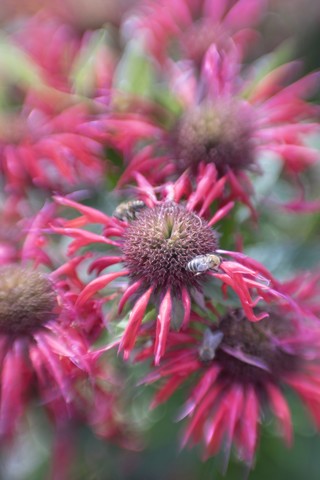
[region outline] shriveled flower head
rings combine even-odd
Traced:
[[[270,316],[257,323],[249,322],[242,308],[227,310],[216,324],[209,319],[205,321],[206,327],[200,330],[201,320],[195,316],[196,325],[183,334],[169,333],[168,338],[168,349],[161,366],[149,374],[142,383],[152,383],[161,379],[163,383],[152,402],[153,407],[168,400],[185,382],[191,383],[191,388],[186,401],[179,414],[179,419],[187,418],[188,422],[181,445],[203,443],[204,459],[212,456],[223,450],[227,465],[232,446],[240,459],[251,468],[258,444],[260,423],[271,411],[276,420],[277,427],[287,446],[291,446],[293,438],[291,414],[285,395],[286,388],[292,389],[301,399],[317,428],[320,428],[320,377],[319,358],[320,324],[306,317],[301,320],[295,313],[277,305],[265,307]],[[152,355],[151,347],[140,351],[138,358],[145,359]]]
[[[0,272],[0,347],[1,369],[0,382],[1,386],[0,407],[0,439],[6,439],[13,435],[28,403],[36,397],[50,412],[54,411],[56,423],[62,423],[72,416],[78,401],[77,383],[92,381],[93,360],[90,356],[89,347],[90,334],[81,329],[81,322],[77,320],[80,310],[75,307],[76,298],[79,293],[79,281],[76,271],[76,261],[66,262],[58,269],[54,270],[51,260],[43,248],[45,242],[41,230],[51,217],[52,207],[45,207],[32,222],[25,220],[24,225],[29,225],[27,236],[21,228],[20,235],[16,237],[17,251],[14,257],[10,255],[1,259]],[[81,312],[83,323],[93,315],[92,307],[86,316],[85,308]],[[96,325],[101,319],[101,312],[96,308]]]
[[[225,290],[228,285],[237,293],[249,318],[253,321],[259,320],[264,314],[255,315],[252,309],[263,293],[269,291],[271,296],[275,294],[273,281],[266,270],[256,262],[241,254],[218,250],[218,234],[211,228],[215,223],[228,213],[233,206],[232,202],[225,204],[210,218],[210,204],[219,197],[223,186],[220,181],[215,182],[215,168],[209,164],[205,169],[203,179],[199,182],[196,189],[192,192],[189,177],[184,174],[173,184],[169,183],[157,190],[159,197],[144,177],[137,175],[138,187],[138,198],[134,198],[116,209],[112,218],[101,212],[75,202],[67,198],[56,197],[57,203],[74,208],[80,212],[81,216],[69,221],[60,218],[60,225],[53,225],[53,231],[74,238],[69,247],[71,255],[86,246],[93,248],[96,242],[109,247],[106,254],[102,254],[91,264],[90,271],[99,273],[105,268],[119,264],[118,269],[93,279],[85,288],[79,298],[79,304],[83,304],[97,292],[105,288],[110,282],[123,277],[118,291],[123,293],[119,305],[119,313],[129,299],[133,301],[131,313],[119,347],[127,358],[135,344],[148,304],[154,305],[159,313],[153,327],[156,331],[155,362],[159,362],[165,350],[167,336],[174,317],[178,327],[186,327],[189,321],[192,297],[201,297],[203,284],[209,280],[211,276],[221,280]],[[94,233],[83,227],[95,223],[102,225],[102,234]],[[239,262],[220,258],[219,252],[239,258]],[[177,320],[173,312],[177,306],[184,311],[181,319]],[[256,290],[260,297],[253,298]]]
[[[231,38],[244,48],[256,37],[253,27],[257,24],[265,10],[265,0],[230,0],[226,1],[178,0],[174,2],[167,0],[154,1],[148,0],[140,3],[129,17],[124,29],[124,33],[132,33],[135,37],[142,35],[145,41],[147,50],[153,55],[156,60],[162,64],[166,63],[170,57],[177,58],[185,57],[192,60],[200,65],[206,52],[212,42],[222,46]]]
[[[298,62],[287,63],[265,73],[260,71],[265,63],[259,62],[248,71],[242,70],[239,49],[231,43],[222,50],[214,44],[207,50],[200,77],[193,65],[182,61],[170,64],[167,73],[171,102],[168,108],[156,103],[147,109],[141,98],[141,110],[137,117],[134,131],[125,138],[132,138],[131,149],[125,153],[131,160],[118,184],[124,184],[132,179],[137,171],[146,175],[151,183],[156,184],[188,169],[195,178],[202,170],[205,164],[215,165],[219,175],[226,183],[225,195],[246,204],[254,214],[251,199],[254,192],[249,173],[262,174],[260,160],[263,154],[270,154],[282,162],[284,172],[296,178],[319,159],[319,151],[306,143],[307,136],[319,130],[317,107],[307,102],[304,98],[312,94],[319,82],[319,73],[315,72],[295,81],[291,81],[299,67]],[[129,131],[132,120],[132,113],[129,106],[127,114],[117,115],[118,129]],[[293,210],[303,210],[319,207],[318,203],[309,204],[299,197],[299,201],[295,201],[289,206]],[[139,130],[136,124],[140,124],[140,136],[135,133]],[[124,146],[118,141],[119,150]],[[271,63],[272,59],[265,59],[266,63]]]

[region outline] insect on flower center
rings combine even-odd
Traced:
[[[234,169],[243,169],[252,166],[254,159],[254,149],[252,140],[253,122],[247,106],[241,102],[220,101],[215,103],[203,103],[196,107],[187,111],[180,119],[173,134],[173,141],[178,167],[182,170],[188,167],[195,169],[200,162],[209,163],[214,163],[219,172],[223,173],[227,167]]]
[[[126,258],[125,262],[132,278],[136,280],[143,280],[145,287],[154,286],[155,290],[170,287],[173,292],[179,292],[183,286],[200,287],[200,278],[186,268],[189,261],[198,255],[215,252],[217,245],[217,236],[214,230],[208,226],[207,222],[188,210],[183,206],[169,202],[152,208],[146,208],[140,212],[138,218],[130,223],[125,235],[125,240],[123,248]]]
[[[49,279],[43,274],[17,265],[0,266],[0,333],[15,335],[24,335],[33,332],[55,317],[55,310],[57,306],[56,294]]]
[[[269,312],[270,316],[257,323],[249,322],[242,309],[231,311],[223,317],[219,325],[219,330],[223,335],[223,348],[218,349],[216,353],[217,360],[222,364],[224,373],[236,378],[241,381],[254,381],[258,382],[266,376],[273,376],[295,370],[298,366],[298,356],[292,352],[288,353],[285,349],[281,348],[281,339],[285,338],[294,333],[293,326],[288,319],[272,311]]]

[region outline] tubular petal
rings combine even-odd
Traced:
[[[160,305],[159,314],[157,320],[156,336],[155,347],[155,365],[159,365],[161,357],[164,355],[167,337],[170,327],[171,314],[172,306],[171,294],[170,289],[168,289],[165,296],[162,301]]]
[[[128,358],[133,347],[134,346],[138,330],[140,326],[152,292],[154,288],[150,287],[136,302],[130,314],[129,321],[122,338],[119,347],[118,351],[124,351],[124,358],[127,359]]]
[[[142,280],[138,280],[140,281],[135,282],[127,288],[123,295],[122,296],[120,302],[119,301],[118,311],[119,315],[121,313],[123,309],[125,304],[132,295],[139,289],[142,284]]]
[[[110,273],[102,276],[95,279],[86,286],[80,294],[76,303],[77,306],[81,306],[98,291],[106,287],[112,281],[119,277],[128,275],[128,270],[118,272]]]
[[[289,408],[287,403],[284,397],[278,388],[273,384],[269,382],[266,387],[269,398],[273,411],[277,418],[281,428],[282,434],[285,440],[287,447],[290,447],[292,444],[293,437],[291,416]]]

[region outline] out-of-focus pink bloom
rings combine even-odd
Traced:
[[[92,262],[89,271],[99,274],[105,269],[111,266],[119,266],[116,270],[96,277],[85,287],[79,297],[77,304],[82,305],[114,281],[121,279],[120,289],[122,296],[119,302],[119,314],[130,299],[133,305],[126,328],[120,342],[119,349],[124,352],[124,357],[128,358],[134,346],[149,304],[155,305],[158,313],[153,325],[156,336],[154,355],[157,365],[164,354],[168,333],[173,323],[178,322],[175,326],[186,328],[189,322],[192,298],[196,296],[201,303],[202,284],[211,277],[221,280],[224,294],[229,286],[235,291],[250,321],[257,321],[266,316],[262,311],[257,316],[253,309],[261,298],[277,296],[276,282],[262,265],[239,253],[219,250],[217,234],[211,227],[228,214],[233,206],[233,202],[225,203],[213,216],[209,208],[215,200],[219,199],[223,185],[223,180],[215,181],[215,166],[206,165],[203,177],[193,192],[188,175],[184,174],[175,182],[154,189],[145,178],[137,173],[138,195],[128,203],[120,205],[116,210],[113,217],[64,197],[56,197],[56,203],[73,208],[80,212],[81,216],[70,220],[61,219],[51,227],[54,232],[74,238],[69,247],[69,254],[74,255],[83,247],[93,247],[95,243],[109,248],[107,253],[101,255]],[[205,267],[203,271],[188,267],[189,262],[199,256],[213,253],[218,261],[216,268]],[[102,233],[93,233],[86,228],[94,223],[102,226]],[[184,312],[179,321],[174,313],[177,306]],[[230,260],[217,258],[218,252],[230,256]]]
[[[259,159],[265,152],[280,159],[286,172],[295,178],[319,160],[319,151],[305,143],[308,135],[319,131],[318,108],[306,101],[305,97],[310,96],[319,83],[319,72],[314,72],[293,82],[289,80],[299,67],[296,61],[282,65],[261,76],[260,69],[242,72],[237,48],[230,43],[228,48],[220,49],[213,43],[208,50],[204,60],[200,80],[193,66],[184,62],[171,64],[171,91],[180,107],[180,113],[155,105],[153,112],[143,115],[144,101],[141,101],[141,111],[136,121],[136,127],[132,135],[126,127],[132,120],[131,113],[116,116],[118,132],[126,130],[126,147],[131,147],[131,152],[125,151],[130,162],[119,183],[121,185],[130,180],[137,171],[146,175],[150,183],[156,183],[177,172],[187,169],[196,176],[206,164],[214,164],[221,178],[225,181],[231,199],[238,199],[252,210],[251,199],[254,190],[247,172],[261,173]],[[300,196],[293,209],[304,211],[304,200]],[[123,149],[123,144],[119,141],[119,148]],[[136,134],[140,126],[140,137]]]
[[[3,198],[1,195],[0,200],[1,204],[0,211],[0,265],[7,264],[20,259],[21,239],[21,226],[20,224],[25,216],[30,215],[30,212],[27,203],[22,199],[18,197]]]
[[[27,221],[29,232],[26,236],[21,228],[19,236],[11,238],[17,242],[16,254],[14,258],[10,255],[1,259],[0,274],[0,357],[1,361],[0,438],[7,439],[13,435],[29,401],[35,394],[49,411],[56,413],[55,418],[60,425],[74,414],[78,400],[78,382],[94,383],[93,371],[95,363],[89,352],[90,338],[94,338],[95,333],[82,331],[81,325],[85,323],[86,310],[79,310],[76,306],[77,295],[80,291],[74,260],[64,264],[59,270],[54,270],[51,259],[44,250],[45,240],[41,230],[52,215],[51,207],[45,207],[31,223]],[[103,322],[101,312],[96,308],[96,325]],[[77,321],[81,312],[82,322]],[[87,317],[94,315],[92,310]]]
[[[114,53],[106,43],[96,43],[90,47],[95,47],[95,51],[88,51],[91,42],[95,37],[95,33],[88,31],[81,35],[75,28],[56,17],[48,10],[44,9],[36,15],[25,20],[9,39],[29,57],[41,77],[42,82],[58,91],[72,94],[76,93],[75,77],[79,66],[79,62],[83,61],[91,55],[86,77],[90,78],[91,95],[95,97],[99,91],[110,88],[115,59]],[[41,85],[32,85],[36,92],[32,100],[36,101]],[[46,97],[50,96],[49,90]],[[82,98],[78,98],[79,103]]]
[[[105,167],[102,157],[102,147],[95,141],[83,135],[78,132],[79,126],[88,118],[86,108],[79,106],[71,107],[56,115],[48,114],[43,111],[33,109],[22,113],[16,120],[11,123],[11,131],[0,131],[0,168],[5,181],[6,189],[17,194],[23,193],[28,186],[33,185],[49,190],[68,191],[76,186],[91,185],[96,186],[100,183]]]
[[[252,28],[257,24],[265,10],[266,0],[218,0],[214,1],[202,0],[162,0],[158,1],[152,0],[145,0],[133,13],[132,17],[128,19],[127,26],[129,33],[132,29],[135,37],[140,34],[144,35],[146,48],[160,63],[166,63],[168,56],[179,58],[183,57],[191,59],[200,65],[206,51],[213,42],[222,46],[231,38],[244,49],[257,35]]]
[[[80,49],[81,41],[75,30],[66,24],[64,24],[56,18],[44,11],[38,14],[25,19],[13,37],[14,42],[33,60],[34,64],[41,72],[44,77],[45,82],[49,85],[54,86],[58,89],[65,90],[70,84],[70,69],[74,62]]]
[[[292,279],[285,282],[282,287],[283,292],[287,295],[295,298],[300,308],[301,315],[309,316],[313,316],[316,318],[320,318],[320,268],[319,267],[309,271],[302,271]]]
[[[320,428],[320,381],[319,352],[320,332],[318,322],[302,322],[291,312],[281,306],[274,305],[264,308],[270,313],[269,318],[263,320],[257,324],[248,322],[242,309],[229,310],[215,323],[208,317],[207,321],[194,315],[195,325],[184,333],[168,333],[168,348],[160,367],[151,372],[141,383],[149,384],[159,380],[164,381],[152,402],[153,407],[165,402],[186,382],[191,383],[191,389],[186,402],[180,412],[179,419],[188,418],[188,422],[181,445],[202,443],[204,447],[204,458],[214,455],[220,450],[224,451],[226,466],[233,444],[238,457],[250,467],[253,462],[259,439],[259,426],[267,407],[275,417],[278,429],[288,447],[292,444],[293,436],[290,409],[285,397],[284,387],[288,387],[298,394],[317,427]],[[152,357],[152,347],[147,347],[139,352],[137,359],[141,360]],[[204,322],[207,329],[200,329]]]
[[[103,146],[82,131],[82,125],[93,121],[97,113],[108,109],[109,94],[114,62],[113,54],[106,45],[94,38],[94,33],[86,33],[82,38],[70,28],[46,13],[41,13],[25,22],[18,32],[11,36],[8,40],[20,48],[27,56],[31,70],[38,80],[33,83],[21,81],[17,89],[12,89],[12,98],[8,98],[8,112],[3,112],[0,121],[0,171],[4,177],[7,190],[20,193],[31,184],[44,189],[67,192],[76,187],[87,186],[94,187],[100,184],[106,168]],[[94,49],[94,56],[89,69],[85,86],[78,87],[79,77],[88,66],[85,60],[93,55],[90,49]],[[14,113],[10,112],[11,100],[14,105]]]

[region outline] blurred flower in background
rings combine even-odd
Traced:
[[[159,369],[149,374],[143,382],[148,383],[164,378],[165,382],[153,400],[153,407],[165,401],[185,382],[192,376],[195,383],[178,419],[189,417],[189,423],[183,437],[183,446],[187,443],[195,444],[201,441],[204,445],[204,454],[206,458],[217,453],[221,448],[227,464],[233,442],[239,458],[251,467],[258,444],[259,424],[268,405],[277,419],[278,429],[289,447],[292,442],[292,422],[289,408],[282,390],[284,384],[295,390],[309,410],[316,425],[319,429],[319,323],[314,323],[314,319],[303,318],[303,323],[299,318],[286,313],[285,309],[273,305],[269,311],[270,317],[258,323],[246,322],[242,309],[230,310],[221,316],[216,324],[207,323],[201,344],[201,334],[195,327],[181,336],[169,334],[168,342],[171,347]],[[218,346],[213,341],[218,332],[220,334]],[[146,359],[146,351],[142,351],[141,357]]]
[[[152,322],[156,337],[155,346],[155,365],[159,363],[165,351],[167,337],[170,327],[185,328],[189,325],[192,300],[201,306],[204,302],[202,284],[211,276],[220,280],[224,291],[229,287],[236,293],[249,320],[256,322],[268,314],[262,312],[256,316],[253,309],[260,300],[280,296],[285,299],[287,295],[277,291],[277,283],[262,265],[240,253],[218,249],[218,235],[211,227],[228,214],[233,206],[233,202],[228,203],[215,212],[211,218],[210,208],[221,192],[222,184],[215,180],[215,169],[208,164],[196,188],[193,192],[190,180],[185,173],[174,183],[163,184],[157,199],[156,191],[143,176],[137,175],[137,197],[118,206],[111,218],[102,212],[64,197],[54,197],[57,203],[77,210],[82,216],[67,220],[61,217],[52,226],[53,232],[69,236],[73,239],[69,246],[69,252],[71,256],[88,247],[94,248],[94,244],[106,247],[107,254],[95,258],[89,268],[89,272],[99,274],[82,290],[77,305],[82,305],[100,291],[116,280],[121,279],[118,311],[119,315],[128,301],[133,300],[132,310],[119,345],[119,350],[124,352],[124,358],[128,359],[136,341],[150,302],[155,305],[158,312],[156,322]],[[87,229],[92,224],[101,224],[102,232],[98,234]],[[103,270],[118,265],[118,270],[99,276]],[[206,264],[206,258],[211,255],[216,264]],[[107,293],[101,297],[106,303],[111,297]],[[219,253],[230,256],[231,260],[220,257]],[[114,254],[108,252],[108,247],[115,248]],[[183,312],[180,320],[177,312],[180,308]]]

